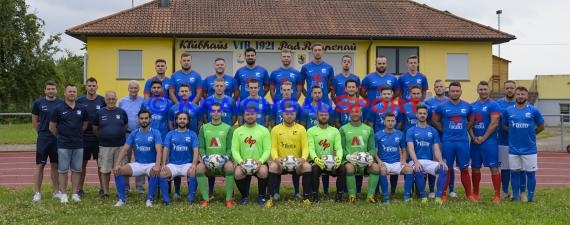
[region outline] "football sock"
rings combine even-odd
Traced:
[[[330,193],[329,192],[329,182],[330,180],[328,175],[324,175],[326,176],[321,176],[321,178],[323,185],[323,192],[326,194]],[[313,191],[318,191],[318,189],[317,189]]]
[[[356,193],[361,193],[361,191],[363,180],[363,176],[361,175],[355,175],[355,183]]]
[[[404,177],[404,198],[410,198],[411,196],[411,191],[414,180],[413,174],[405,174]]]
[[[295,174],[292,175],[292,180],[294,189],[294,193],[296,194],[299,193],[300,177],[299,175]]]
[[[321,174],[321,171],[319,167],[317,166],[312,166],[312,180],[313,184],[312,189],[313,193],[318,193],[319,187],[319,182],[320,184],[319,178]],[[337,182],[338,184],[338,181]],[[337,188],[338,190],[338,187]]]
[[[248,179],[246,178],[245,178],[241,180],[235,180],[235,182],[242,197],[242,198],[246,198],[249,197],[249,189],[247,189],[247,185],[246,183]]]
[[[393,194],[396,192],[397,184],[398,184],[398,180],[399,176],[397,175],[390,175],[390,193]]]
[[[269,196],[272,197],[273,197],[274,194],[278,187],[278,181],[280,177],[280,175],[275,173],[271,173],[271,171],[268,176],[268,182]]]
[[[208,191],[209,189],[208,193],[210,194],[214,194],[215,180],[216,177],[214,176],[210,177],[208,177]]]
[[[375,191],[378,184],[379,177],[379,173],[374,171],[372,172],[371,172],[368,178],[368,191],[367,195],[368,197],[373,196]]]
[[[449,180],[448,184],[449,190],[449,192],[454,192],[455,180],[455,172],[453,167],[448,167],[450,172],[448,174]]]
[[[536,186],[536,172],[534,171],[526,171],[527,181],[528,197],[528,201],[531,202],[533,201],[534,197],[535,190]]]
[[[524,192],[526,191],[527,179],[527,174],[525,172],[521,172],[520,177],[520,192]]]
[[[500,196],[501,180],[501,175],[499,174],[494,174],[496,175],[491,175],[493,187],[495,192],[495,196]]]
[[[463,187],[464,187],[466,196],[468,197],[472,195],[472,189],[471,178],[467,169],[463,169],[460,174]]]
[[[420,198],[424,198],[427,197],[425,191],[425,176],[422,170],[421,172],[415,172],[415,180],[416,186],[418,190],[417,191],[419,192]]]
[[[152,200],[156,191],[158,186],[159,178],[158,176],[150,176],[149,179],[148,191],[147,200]]]
[[[188,182],[188,190],[189,188],[187,199],[190,203],[194,202],[196,193],[197,186],[196,177],[194,176],[189,176],[188,178],[187,176]]]
[[[168,204],[169,202],[170,204],[170,197],[168,191],[168,178],[161,178],[163,177],[159,178],[159,185],[160,189],[163,199],[164,202]]]
[[[226,201],[228,201],[232,199],[232,197],[234,189],[234,183],[232,182],[234,179],[234,171],[228,171],[226,172],[225,173],[225,179],[226,197]]]
[[[429,189],[430,193],[435,191],[436,176],[429,174],[428,175],[428,179]]]
[[[124,176],[119,174],[120,175],[115,175],[115,182],[118,196],[121,201],[126,202],[125,191],[125,180]]]
[[[382,193],[384,197],[385,198],[389,197],[388,182],[388,176],[380,176],[379,179],[379,185],[382,191]]]
[[[346,173],[346,169],[344,166],[339,169],[338,168],[338,172],[336,182],[337,193],[345,193],[347,192]]]
[[[517,170],[511,170],[511,182],[513,194],[513,199],[515,200],[519,200],[520,198],[520,189],[521,175],[521,171]]]
[[[259,196],[261,196],[265,198],[267,198],[267,194],[266,196],[267,191],[267,187],[268,179],[266,178],[264,179],[258,178],[258,190]]]
[[[347,173],[346,178],[348,192],[349,196],[355,196],[356,194],[356,181],[354,173]]]
[[[175,177],[173,178],[174,184],[175,193],[180,195],[181,181],[181,177],[177,176],[179,177]]]
[[[480,171],[476,172],[477,171],[472,171],[472,180],[473,190],[473,194],[478,195],[479,195],[479,189],[481,177],[481,173]]]
[[[306,198],[312,194],[313,192],[312,188],[313,184],[312,172],[304,172],[302,175],[303,194],[305,198]]]
[[[205,175],[204,173],[197,173],[196,176],[197,181],[199,190],[203,200],[206,201],[210,200],[209,199],[208,192],[209,192],[208,185],[208,180]]]
[[[511,171],[509,170],[501,170],[500,175],[501,175],[502,191],[503,193],[507,193],[510,191],[508,190],[511,177]]]
[[[437,197],[441,198],[445,189],[445,185],[448,179],[448,172],[444,170],[444,169],[443,165],[440,165],[438,169],[437,185],[437,189],[436,196]]]

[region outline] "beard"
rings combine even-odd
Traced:
[[[386,68],[383,68],[377,67],[376,70],[378,73],[385,73],[386,72]]]
[[[517,104],[523,105],[524,104],[527,102],[527,99],[516,99]]]
[[[247,59],[246,62],[249,66],[251,66],[255,64],[255,60],[253,59]]]

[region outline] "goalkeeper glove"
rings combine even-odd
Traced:
[[[322,169],[324,169],[324,162],[321,158],[317,157],[316,156],[313,160],[317,166],[321,168]]]

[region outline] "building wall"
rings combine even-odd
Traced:
[[[570,104],[570,98],[568,99],[539,99],[536,105],[540,110],[543,115],[557,115],[561,113],[560,110],[560,104]],[[544,116],[545,124],[545,125],[550,126],[555,126],[560,125],[560,117],[558,116]]]
[[[570,75],[537,75],[537,89],[539,93],[539,99],[559,99],[563,100],[570,99]]]

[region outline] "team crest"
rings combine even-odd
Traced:
[[[433,135],[432,132],[428,132],[427,134],[429,138],[432,138]]]
[[[76,114],[77,112],[77,115],[81,115],[82,111],[81,110],[77,110]]]
[[[387,80],[386,83],[390,86],[392,86],[392,81],[391,80]]]
[[[421,79],[417,79],[416,82],[417,84],[421,84],[422,82],[422,80]]]
[[[96,105],[96,109],[98,110],[102,107],[100,105]]]
[[[394,141],[395,139],[395,142],[399,143],[400,141],[400,137],[395,137]]]
[[[121,119],[120,115],[116,115],[116,119],[120,120]]]
[[[487,110],[487,106],[484,106],[482,109],[483,112],[486,112]]]
[[[321,68],[321,72],[324,74],[325,74],[327,73],[327,69],[323,68],[322,70]]]
[[[462,108],[461,111],[461,113],[464,113],[462,114],[466,113],[466,109],[464,108]]]
[[[185,142],[190,142],[191,140],[191,138],[189,137],[185,137]]]
[[[153,142],[153,137],[151,136],[150,135],[147,139],[148,142]]]
[[[531,114],[532,113],[528,112],[526,113],[525,114],[526,119],[527,118],[531,118]]]

